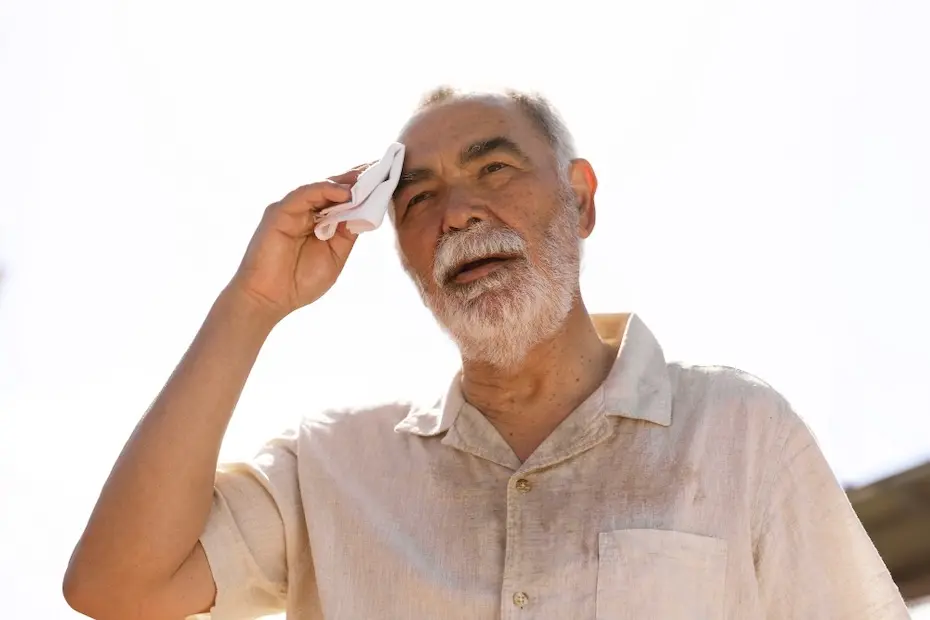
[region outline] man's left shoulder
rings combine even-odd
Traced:
[[[673,391],[673,423],[676,417],[680,420],[702,425],[707,424],[744,433],[780,434],[797,425],[803,423],[785,396],[761,378],[738,368],[715,365],[690,365],[678,363],[668,365]]]

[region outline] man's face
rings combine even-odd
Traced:
[[[406,147],[404,172],[394,198],[397,241],[404,267],[416,283],[427,306],[457,342],[465,358],[504,367],[518,364],[531,346],[555,332],[567,316],[577,293],[579,261],[579,208],[566,171],[560,165],[548,141],[518,107],[507,99],[487,97],[457,100],[432,106],[412,119],[399,139]]]

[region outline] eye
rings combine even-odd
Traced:
[[[432,192],[421,192],[410,199],[410,200],[407,204],[408,209],[423,201],[432,196]]]
[[[493,173],[507,167],[507,164],[500,162],[493,162],[486,165],[481,169],[481,175]]]

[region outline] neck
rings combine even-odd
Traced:
[[[461,383],[465,399],[482,412],[508,442],[521,460],[525,460],[548,435],[604,381],[616,358],[616,347],[604,343],[599,336],[582,301],[578,299],[560,329],[554,336],[532,348],[519,366],[505,370],[480,363],[464,362]]]

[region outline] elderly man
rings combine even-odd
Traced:
[[[460,348],[462,368],[435,405],[388,403],[378,407],[330,411],[306,418],[295,431],[271,441],[252,462],[216,468],[220,441],[261,345],[275,324],[295,309],[318,301],[335,281],[357,239],[344,228],[326,242],[312,236],[315,211],[348,200],[358,169],[298,189],[267,209],[237,272],[221,293],[193,343],[120,455],[72,558],[63,587],[72,607],[99,619],[168,619],[209,611],[215,619],[250,618],[286,610],[289,619],[520,618],[575,619],[907,619],[900,595],[809,432],[782,397],[766,384],[735,369],[668,364],[656,339],[635,314],[600,322],[591,318],[579,293],[579,245],[594,230],[597,179],[590,163],[576,156],[569,132],[543,98],[519,93],[467,95],[441,90],[432,95],[401,132],[406,158],[392,213],[402,263],[436,318]]]

